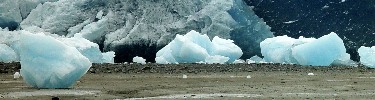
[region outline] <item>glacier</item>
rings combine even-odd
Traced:
[[[10,30],[14,30],[17,29],[22,20],[26,18],[31,11],[33,9],[39,4],[47,2],[54,2],[59,0],[1,0],[0,3],[0,28],[4,28],[8,27]]]
[[[298,39],[291,38],[287,36],[280,36],[272,38],[269,38],[260,43],[262,55],[263,55],[266,62],[281,63],[287,63],[304,65],[321,66],[338,65],[342,64],[343,65],[353,66],[357,64],[350,60],[350,55],[346,53],[346,49],[342,40],[336,33],[333,32],[329,34],[321,37],[317,39],[313,38],[307,38],[301,37]]]
[[[193,30],[184,35],[177,35],[175,39],[163,48],[157,52],[156,57],[155,59],[156,63],[164,64],[168,64],[170,63],[174,64],[183,63],[192,63],[203,62],[211,64],[214,63],[231,63],[236,60],[242,56],[242,51],[238,46],[234,44],[232,40],[222,39],[218,37],[213,37],[215,38],[211,41],[209,38],[206,34],[201,35],[200,33]]]
[[[79,79],[86,73],[91,66],[90,60],[84,56],[75,48],[67,45],[50,36],[47,36],[43,33],[32,34],[32,33],[25,31],[21,31],[22,33],[20,41],[21,49],[20,48],[21,68],[21,74],[25,82],[30,85],[37,88],[69,88]]]
[[[375,68],[375,46],[369,47],[362,46],[358,49],[359,57],[360,55],[360,60],[361,64],[362,64],[369,67],[374,68]]]
[[[251,7],[247,6],[242,0],[205,0],[183,1],[130,1],[122,1],[84,0],[61,0],[54,2],[47,2],[40,4],[34,9],[30,13],[20,24],[20,29],[31,31],[29,27],[39,27],[42,31],[69,37],[80,36],[98,44],[101,51],[115,51],[116,55],[115,62],[131,61],[132,57],[139,56],[145,57],[148,60],[153,61],[155,57],[155,53],[174,39],[177,34],[183,35],[191,30],[195,30],[201,33],[206,34],[211,40],[216,36],[226,39],[232,39],[235,44],[244,49],[244,58],[252,56],[256,54],[260,54],[260,48],[258,44],[266,38],[273,37],[273,34],[263,20],[255,15]]]

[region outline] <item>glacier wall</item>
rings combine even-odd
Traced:
[[[27,18],[20,23],[20,28],[31,31],[29,27],[37,27],[44,31],[64,36],[71,37],[78,35],[98,44],[102,51],[115,51],[116,55],[115,62],[131,61],[134,56],[141,56],[152,62],[154,60],[156,52],[174,39],[177,34],[185,34],[191,30],[195,30],[203,34],[207,34],[211,39],[215,36],[234,40],[234,43],[243,49],[244,53],[243,58],[249,58],[254,55],[260,53],[259,43],[266,38],[273,37],[273,34],[263,20],[256,16],[252,9],[241,0],[194,0],[190,1],[180,0],[168,0],[164,1],[146,0],[133,0],[129,1],[117,0],[60,0],[56,2],[46,2],[37,6],[34,10],[31,11]]]
[[[59,0],[1,0],[0,3],[0,28],[4,28],[8,27],[10,30],[14,30],[17,29],[20,22],[27,17],[31,10],[35,8],[38,4],[48,2],[54,2]]]

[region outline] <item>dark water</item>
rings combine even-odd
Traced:
[[[327,34],[331,32],[336,32],[344,41],[348,53],[351,53],[352,59],[358,61],[359,57],[356,51],[361,46],[375,46],[375,0],[346,0],[345,2],[341,2],[341,0],[244,0],[247,4],[254,7],[254,11],[260,18],[264,18],[265,22],[271,27],[272,27],[271,31],[275,32],[275,36],[286,35],[296,38],[300,36],[311,37],[320,37]],[[293,23],[284,23],[289,21],[296,21]]]

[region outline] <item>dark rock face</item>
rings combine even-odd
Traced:
[[[290,0],[286,1],[282,0],[244,0],[247,4],[254,7],[254,11],[260,18],[264,18],[265,22],[272,28],[271,30],[275,36],[286,35],[296,38],[300,36],[309,37],[313,37],[317,38],[327,34],[331,32],[336,32],[344,41],[345,45],[347,49],[347,52],[351,54],[351,59],[358,61],[359,57],[357,51],[360,46],[375,46],[375,18],[374,20],[375,12],[375,0],[346,0],[344,3],[340,0]]]

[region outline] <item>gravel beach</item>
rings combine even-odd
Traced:
[[[361,66],[357,67],[338,66],[326,67],[318,67],[282,64],[212,64],[208,65],[204,64],[187,64],[171,65],[149,64],[142,65],[140,64],[94,64],[88,72],[70,89],[37,89],[27,86],[22,79],[13,79],[13,73],[20,70],[20,63],[1,63],[0,66],[0,99],[44,99],[49,100],[53,98],[66,99],[76,99],[80,100],[85,99],[128,99],[132,100],[143,99],[159,100],[170,99],[233,99],[237,100],[248,99],[372,99],[375,95],[375,88],[373,85],[375,78],[374,69]]]

